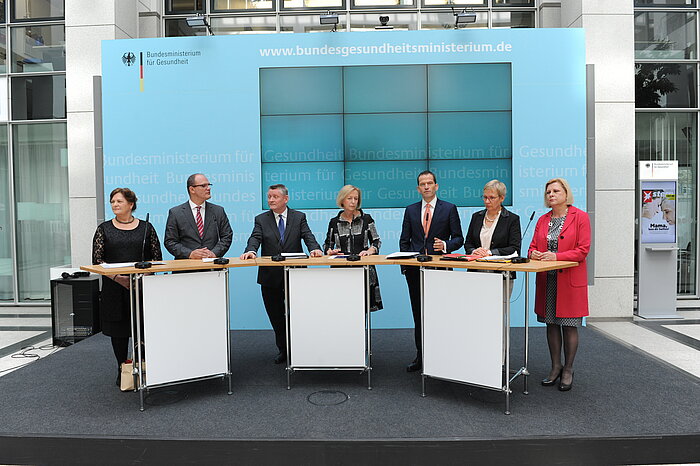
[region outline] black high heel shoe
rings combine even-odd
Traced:
[[[567,391],[571,390],[573,383],[574,372],[572,370],[571,378],[571,382],[568,384],[564,384],[564,383],[560,381],[559,388],[558,386],[559,391]]]
[[[549,379],[549,376],[541,381],[541,385],[544,386],[552,386],[556,384],[557,380],[561,377],[563,371],[563,367],[554,379]]]

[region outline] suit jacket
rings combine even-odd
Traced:
[[[492,236],[491,246],[490,249],[493,255],[509,255],[515,252],[521,254],[521,233],[519,216],[511,212],[504,208],[502,208],[498,222]],[[480,234],[484,219],[486,209],[473,213],[465,238],[465,250],[467,254],[471,254],[474,250],[481,246],[481,241]]]
[[[428,254],[442,254],[442,252],[437,252],[433,250],[434,239],[439,238],[446,242],[446,252],[449,253],[460,248],[464,242],[462,234],[460,219],[455,205],[451,203],[438,199],[432,217],[430,229],[426,237],[424,233],[421,216],[422,201],[409,205],[405,210],[399,244],[400,251],[405,252],[412,251],[419,252],[427,245]]]
[[[193,250],[205,247],[212,251],[218,257],[223,257],[228,250],[232,242],[233,233],[227,216],[223,207],[205,201],[204,230],[204,235],[201,239],[188,201],[184,203],[174,207],[169,210],[166,226],[164,244],[167,250],[177,259],[187,259]]]
[[[591,233],[590,222],[587,213],[570,205],[568,212],[558,240],[558,251],[556,255],[557,260],[579,262],[578,266],[557,271],[557,290],[556,317],[583,317],[588,315],[588,298],[586,257],[590,251]],[[551,211],[539,217],[528,252],[528,257],[533,250],[544,251],[548,249],[547,235],[552,214]],[[547,272],[539,272],[536,278],[536,290],[535,311],[538,316],[545,316]]]
[[[292,209],[288,209],[285,228],[284,242],[280,245],[280,236],[274,213],[270,210],[256,216],[253,230],[248,240],[245,252],[253,251],[257,253],[258,248],[262,245],[261,256],[273,256],[285,252],[302,252],[302,239],[309,251],[321,249],[309,227],[304,213]],[[260,285],[282,287],[284,283],[283,267],[258,267],[258,276],[257,281]]]

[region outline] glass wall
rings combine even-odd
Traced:
[[[0,0],[0,304],[25,304],[48,303],[50,298],[49,285],[49,267],[70,264],[70,253],[66,121],[64,0]]]
[[[13,126],[14,180],[16,207],[16,215],[19,299],[24,300],[47,299],[49,290],[49,267],[70,263],[70,248],[68,202],[68,178],[66,124],[60,123],[47,123],[45,124],[30,124]]]
[[[537,18],[534,0],[206,0],[165,0],[164,32],[166,37],[204,35],[209,34],[205,28],[190,28],[185,22],[185,18],[194,14],[204,14],[212,28],[214,35],[281,32],[326,32],[333,29],[333,25],[320,25],[319,14],[329,11],[339,14],[341,20],[337,27],[338,31],[406,30],[429,29],[451,29],[455,27],[453,8],[476,13],[476,23],[462,24],[460,28],[537,28]],[[390,18],[383,28],[380,16]],[[252,12],[260,12],[259,16]]]
[[[4,180],[0,185],[0,303],[14,300],[14,286],[12,241],[12,223],[11,208],[8,183],[4,182],[9,179],[8,154],[7,125],[0,125],[0,179]]]
[[[678,243],[678,297],[698,298],[697,282],[698,250],[697,246],[698,228],[697,176],[698,146],[697,142],[698,126],[698,56],[697,49],[698,27],[696,2],[687,0],[635,0],[635,49],[636,65],[635,70],[636,92],[636,160],[677,160],[679,165],[679,186],[676,207]]]

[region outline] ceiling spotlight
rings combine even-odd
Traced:
[[[339,17],[337,13],[332,13],[328,10],[327,14],[321,15],[319,19],[321,25],[333,25],[333,29],[330,31],[336,31],[337,26],[339,23]]]
[[[380,24],[379,26],[375,26],[375,29],[379,30],[386,29],[394,29],[394,27],[389,25],[388,25],[390,18],[389,16],[380,16],[379,18]]]
[[[198,28],[204,28],[208,29],[209,33],[214,36],[214,34],[204,15],[200,14],[186,18],[186,22],[189,27],[197,29]]]
[[[466,24],[475,23],[477,18],[476,13],[472,11],[466,13],[466,9],[459,12],[455,12],[453,8],[453,14],[455,17],[455,29],[458,29],[462,25]]]

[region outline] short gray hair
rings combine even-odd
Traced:
[[[269,186],[268,190],[280,190],[284,196],[288,196],[288,190],[286,186],[282,184],[275,184],[270,186]]]
[[[495,191],[500,197],[505,198],[507,193],[506,185],[502,182],[496,179],[495,179],[486,183],[482,191],[491,190]]]

